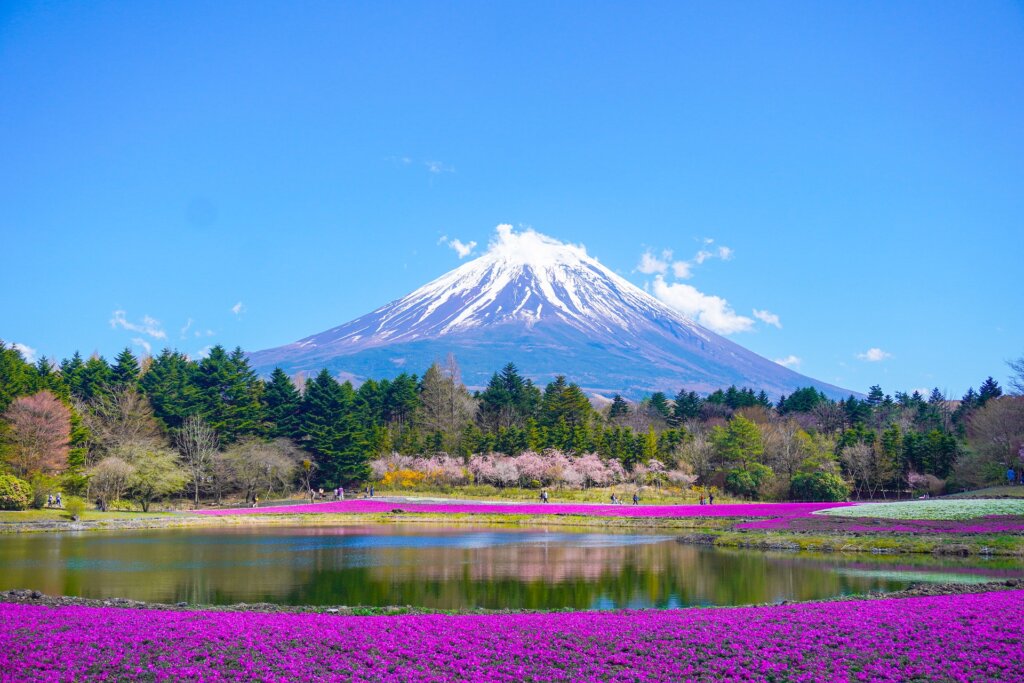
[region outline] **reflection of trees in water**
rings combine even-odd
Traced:
[[[9,537],[0,547],[0,588],[27,587],[53,593],[99,597],[126,597],[151,601],[204,603],[269,602],[329,605],[408,605],[438,608],[526,608],[659,607],[695,604],[743,604],[818,598],[873,589],[898,589],[906,583],[883,578],[839,575],[832,568],[890,562],[895,568],[909,559],[859,556],[812,556],[700,548],[670,541],[629,545],[589,545],[522,534],[498,539],[526,541],[473,548],[445,545],[444,534],[458,535],[462,530],[388,528],[189,530],[149,532],[114,536],[64,535]],[[937,568],[978,566],[959,560],[939,561],[915,558],[913,563]],[[395,537],[409,535],[412,544],[429,534],[437,535],[427,547],[411,547]],[[393,543],[373,546],[368,533],[384,534]]]

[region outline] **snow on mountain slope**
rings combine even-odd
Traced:
[[[765,359],[694,323],[590,257],[583,247],[564,243],[530,230],[517,233],[509,226],[500,226],[487,252],[403,297],[353,321],[282,347],[253,353],[250,357],[254,367],[265,374],[277,365],[289,371],[327,369],[363,377],[386,377],[405,371],[422,373],[431,362],[451,352],[457,356],[468,384],[483,385],[490,374],[511,360],[527,375],[545,383],[555,374],[563,374],[596,392],[623,392],[632,396],[659,389],[674,392],[683,386],[706,392],[735,383],[779,394],[802,386],[817,385],[833,396],[843,391],[802,376]]]

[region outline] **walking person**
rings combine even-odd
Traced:
[[[714,501],[714,496],[712,492],[710,495],[709,493],[709,505],[713,505]]]
[[[635,506],[639,505],[639,499],[638,492],[634,492],[633,497],[633,505]]]
[[[699,503],[701,506],[705,505],[705,495],[702,493],[699,498]]]
[[[256,508],[258,505],[258,495],[254,495],[252,504],[251,508]]]
[[[56,495],[56,504],[58,508],[62,508],[62,494],[63,493],[59,492]]]

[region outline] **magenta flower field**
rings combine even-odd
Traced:
[[[513,503],[434,503],[391,502],[366,499],[356,499],[343,501],[272,507],[201,510],[200,514],[212,515],[350,513],[383,513],[398,510],[409,512],[443,514],[499,514],[612,516],[673,518],[686,517],[785,517],[805,516],[815,511],[847,505],[850,503],[764,503],[709,505],[624,505]]]
[[[819,681],[1024,681],[1024,591],[1007,591],[981,594],[741,608],[603,613],[590,612],[498,615],[436,615],[369,617],[224,612],[142,611],[116,608],[52,607],[17,604],[0,604],[0,680],[7,681],[297,681],[332,680],[411,681],[641,681],[682,680]]]
[[[900,520],[814,515],[807,511],[736,524],[737,529],[768,530],[816,533],[838,533],[851,532],[855,533],[946,534],[971,534],[1024,533],[1024,518],[1012,516],[992,516],[963,520]]]

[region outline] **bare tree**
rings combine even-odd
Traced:
[[[302,458],[299,449],[288,439],[277,439],[269,443],[255,439],[247,439],[234,444],[225,452],[225,458],[229,464],[235,482],[244,493],[247,501],[252,500],[259,491],[264,491],[268,494],[277,489],[285,492],[293,483]]]
[[[426,431],[440,433],[443,439],[443,450],[449,451],[454,450],[459,433],[464,425],[471,421],[476,409],[475,402],[461,381],[461,374],[453,354],[449,354],[444,367],[435,362],[424,374],[420,396],[420,419]]]
[[[107,456],[89,469],[87,473],[90,478],[90,490],[98,496],[101,510],[105,510],[111,501],[119,499],[127,489],[134,470],[133,466],[118,456]]]
[[[867,494],[867,498],[874,498],[881,481],[881,474],[877,454],[872,446],[862,443],[857,443],[843,448],[840,455],[842,463],[846,470],[853,478],[856,497],[860,498]]]
[[[56,473],[67,467],[70,435],[70,410],[50,391],[45,390],[29,396],[21,396],[14,400],[3,414],[3,418],[8,424],[6,460],[16,475],[23,477],[35,472],[50,474]]]
[[[119,386],[108,392],[101,392],[79,410],[97,445],[97,456],[112,453],[124,446],[131,444],[156,444],[163,440],[148,398],[133,388],[126,386]]]
[[[956,463],[958,478],[972,485],[994,484],[1001,479],[1007,467],[1020,464],[1024,447],[1024,397],[1004,396],[987,401],[986,405],[972,414],[968,424],[968,443],[972,449]]]
[[[219,445],[218,437],[215,430],[207,424],[203,418],[197,415],[187,417],[175,437],[176,445],[193,484],[194,504],[198,509],[200,491],[203,481],[207,477]]]

